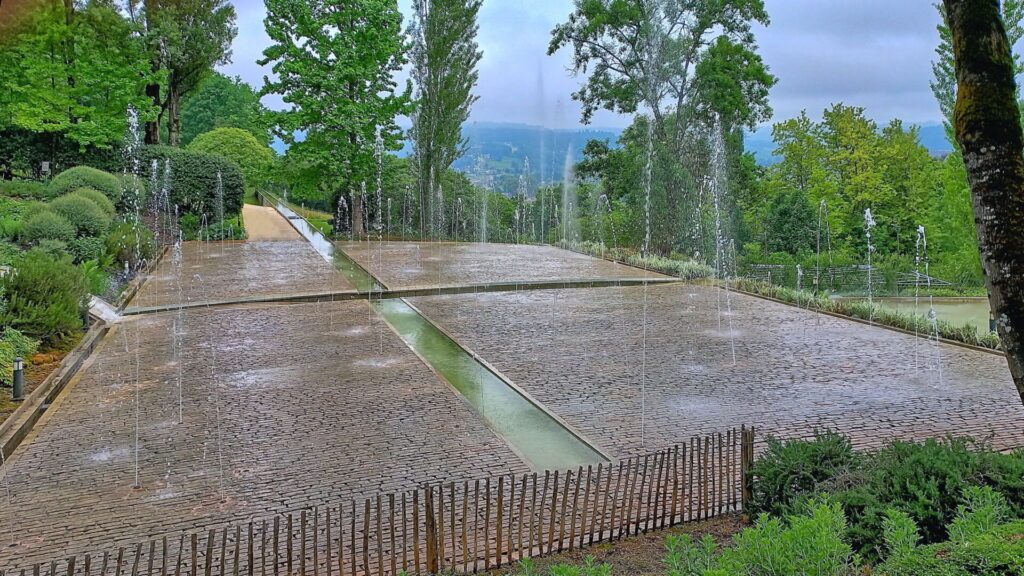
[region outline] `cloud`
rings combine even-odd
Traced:
[[[930,2],[915,0],[765,0],[772,24],[755,30],[763,58],[780,81],[770,92],[776,120],[792,117],[804,109],[815,118],[829,105],[839,102],[865,107],[869,116],[881,122],[897,116],[909,122],[933,122],[941,119],[929,87],[939,17]],[[564,49],[549,57],[546,53],[552,27],[567,18],[573,7],[572,0],[486,0],[481,8],[479,42],[484,53],[479,69],[478,99],[471,120],[542,124],[554,127],[578,126],[581,106],[570,98],[583,80],[570,75],[571,50]],[[269,71],[254,64],[270,41],[263,28],[265,9],[261,0],[232,0],[238,13],[239,34],[233,45],[233,62],[221,68],[226,74],[237,75],[257,87]],[[623,127],[631,120],[603,110],[594,117],[593,126]],[[284,106],[280,98],[268,97],[265,102],[276,109]],[[408,20],[410,0],[400,0],[400,7]]]

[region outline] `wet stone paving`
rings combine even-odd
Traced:
[[[0,567],[132,545],[144,537],[300,509],[314,504],[409,489],[423,481],[477,477],[527,471],[527,466],[381,322],[370,314],[365,300],[333,303],[225,307],[134,317],[115,326],[79,376],[49,410],[8,464],[12,500],[0,499]],[[139,489],[134,489],[136,403],[139,408]],[[182,373],[180,422],[178,371]]]
[[[419,310],[596,443],[618,457],[663,447],[691,436],[746,424],[782,437],[805,436],[817,429],[828,428],[848,433],[859,447],[874,447],[893,437],[915,439],[951,434],[972,436],[1000,448],[1024,447],[1024,412],[1003,357],[924,339],[734,293],[728,296],[716,288],[676,284],[648,286],[646,348],[644,353],[644,287],[621,287],[419,297],[410,299]]]
[[[550,246],[501,244],[435,242],[340,242],[336,243],[346,254],[391,289],[468,285],[479,285],[502,282],[515,283],[604,280],[667,278],[660,274]]]
[[[193,241],[181,243],[180,255],[171,247],[130,303],[133,308],[239,300],[248,298],[292,296],[353,289],[351,284],[303,240],[285,241],[235,242],[211,242]]]
[[[139,307],[215,301],[221,305],[131,316],[117,322],[3,468],[11,496],[0,499],[0,569],[129,546],[144,539],[411,488],[422,483],[469,479],[529,471],[526,462],[363,301],[253,304],[247,298],[352,289],[350,284],[303,241],[186,243],[179,257],[169,253],[129,306]],[[664,447],[696,435],[747,424],[789,438],[828,427],[849,433],[859,446],[876,446],[888,439],[970,434],[999,448],[1024,446],[1024,412],[1001,357],[707,287],[675,283],[646,286],[533,290],[409,298],[423,314],[599,448],[616,457]],[[343,244],[344,250],[392,287],[643,277],[644,271],[550,247],[465,244]]]

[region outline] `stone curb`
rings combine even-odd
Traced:
[[[93,324],[82,340],[62,361],[58,368],[47,377],[0,426],[0,446],[5,458],[9,461],[12,454],[31,431],[36,423],[43,415],[49,406],[71,380],[108,332],[109,326],[101,321]]]

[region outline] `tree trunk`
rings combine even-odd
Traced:
[[[360,191],[352,190],[350,194],[352,202],[351,219],[351,229],[354,237],[358,238],[365,235],[365,229],[363,221],[363,210],[364,212],[363,198]]]
[[[167,108],[168,144],[174,147],[178,147],[180,138],[180,103],[181,97],[179,91],[172,81],[168,89]]]
[[[990,303],[997,321],[996,325],[1017,390],[1024,402],[1024,251],[1024,137],[1021,130],[1011,50],[1000,15],[999,0],[944,0],[952,40],[957,84],[957,97],[954,114],[955,133],[966,165]]]
[[[160,121],[158,120],[145,122],[145,136],[144,142],[148,145],[156,145],[160,144]],[[145,87],[145,93],[152,101],[154,106],[160,108],[161,104],[160,93],[160,84],[150,84]]]

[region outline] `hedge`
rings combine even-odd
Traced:
[[[199,135],[189,144],[188,150],[220,155],[238,164],[243,172],[248,186],[255,188],[264,182],[274,163],[275,157],[272,149],[259,141],[248,131],[237,128],[218,128]]]
[[[86,166],[76,166],[58,174],[50,183],[49,188],[52,197],[60,196],[81,188],[92,188],[98,190],[108,197],[112,202],[117,203],[121,195],[121,183],[118,177],[113,174],[94,168]]]
[[[70,194],[83,197],[91,201],[99,207],[105,213],[112,218],[116,213],[114,204],[100,191],[90,188],[80,188]]]
[[[0,196],[5,196],[13,198],[45,200],[51,197],[46,185],[40,182],[31,180],[13,180],[11,181],[0,181]]]
[[[156,159],[159,171],[158,178],[162,178],[164,161],[170,158],[172,175],[171,186],[171,203],[178,206],[180,213],[190,212],[199,215],[206,214],[208,223],[219,220],[217,195],[217,175],[220,174],[223,188],[223,208],[225,218],[230,218],[240,211],[245,189],[244,176],[237,164],[219,155],[190,151],[164,146],[146,146],[141,151],[143,172],[142,177],[147,180],[151,177],[150,173],[152,160]]]
[[[105,233],[111,222],[110,216],[101,208],[87,197],[71,194],[67,194],[50,202],[50,206],[53,211],[68,220],[75,228],[78,236],[95,236]]]
[[[68,241],[75,237],[76,229],[66,218],[51,211],[46,210],[36,213],[25,220],[21,230],[21,239],[24,244],[35,244],[45,239]]]

